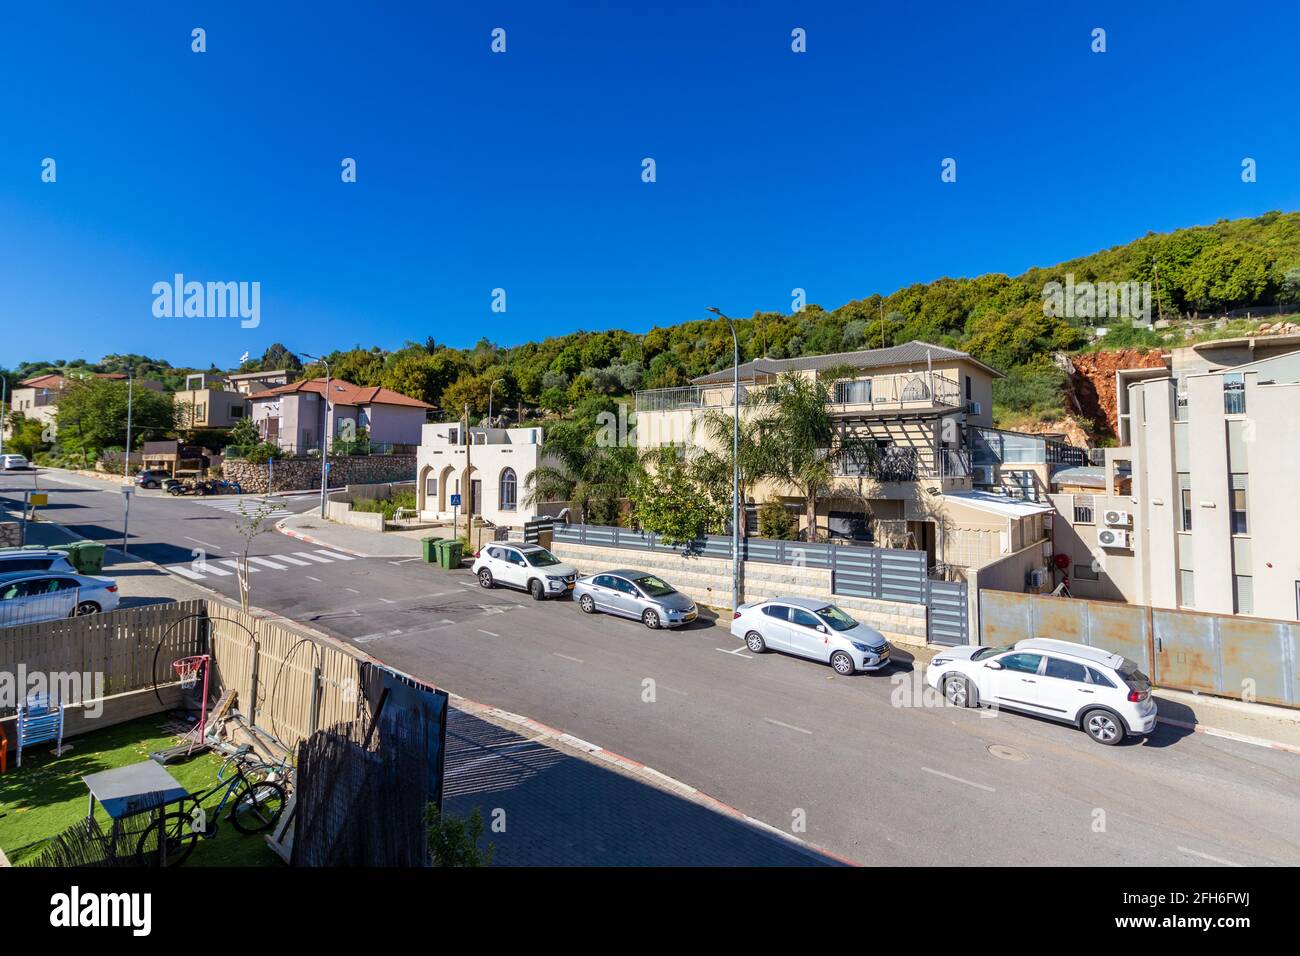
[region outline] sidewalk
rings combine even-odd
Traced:
[[[314,512],[292,515],[277,522],[276,529],[279,533],[313,544],[361,557],[374,557],[392,559],[422,557],[421,538],[428,536],[443,537],[434,530],[421,531],[377,532],[327,521]]]

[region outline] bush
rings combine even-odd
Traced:
[[[430,864],[435,867],[478,867],[490,865],[495,847],[491,844],[481,851],[478,844],[484,828],[481,811],[476,807],[467,819],[446,815],[433,804],[429,804],[426,811],[427,840]]]
[[[758,519],[759,535],[764,538],[778,540],[793,540],[797,533],[796,521],[788,508],[779,501],[767,501],[758,510]]]
[[[412,489],[404,489],[388,499],[379,499],[360,497],[354,498],[351,504],[352,510],[359,512],[372,513],[382,513],[386,521],[393,520],[398,509],[414,509],[417,505],[416,492]]]
[[[284,457],[284,452],[273,442],[261,442],[255,445],[247,446],[230,445],[224,451],[224,457],[232,459],[243,459],[255,464],[264,464],[274,459],[278,460]]]

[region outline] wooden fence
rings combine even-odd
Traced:
[[[209,602],[197,600],[170,604],[149,606],[0,629],[0,673],[19,674],[22,667],[29,676],[42,673],[49,682],[62,673],[102,675],[102,694],[106,696],[151,689],[155,684],[174,683],[173,660],[203,652],[204,620]],[[16,701],[0,699],[0,719],[14,714]],[[64,700],[65,705],[81,704],[81,700]]]

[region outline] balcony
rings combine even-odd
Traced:
[[[917,372],[881,375],[867,378],[840,380],[832,383],[831,410],[838,414],[866,414],[894,411],[932,411],[962,409],[964,404],[959,383],[938,373]],[[636,409],[637,413],[733,407],[733,385],[726,384],[643,390],[636,392]],[[761,396],[765,383],[741,382],[740,400],[743,404],[750,395]]]
[[[847,451],[841,452],[834,463],[834,477],[867,478],[881,482],[910,482],[926,479],[970,477],[970,461],[966,450],[895,445],[870,453]]]

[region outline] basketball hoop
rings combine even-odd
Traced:
[[[172,666],[178,677],[181,688],[194,688],[197,684],[200,671],[209,660],[208,655],[200,655],[175,660]]]

